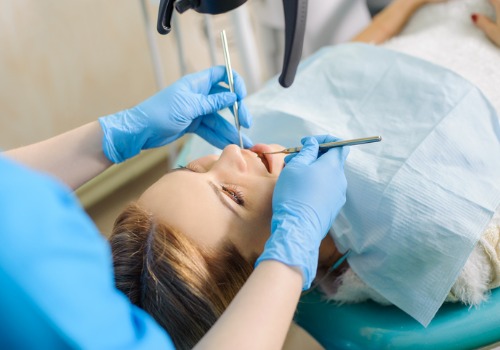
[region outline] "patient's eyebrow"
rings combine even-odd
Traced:
[[[230,199],[222,193],[218,186],[214,183],[210,181],[208,181],[209,185],[215,193],[223,205],[226,207],[238,217],[241,218],[240,214],[236,211],[234,207],[229,202]]]

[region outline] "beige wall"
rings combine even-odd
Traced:
[[[99,116],[111,113],[136,104],[156,91],[154,75],[139,0],[0,0],[0,97],[1,112],[0,117],[0,147],[6,149],[41,140],[89,121],[95,120]],[[187,66],[190,72],[210,66],[207,48],[204,44],[202,16],[189,11],[178,18],[180,23],[187,52]],[[166,84],[170,83],[180,77],[176,46],[173,34],[162,36],[155,34],[160,49]],[[148,0],[150,18],[154,26],[156,21],[157,3]],[[221,53],[218,62],[223,63]]]
[[[149,60],[139,9],[139,1],[101,0],[74,1],[54,0],[18,0],[14,1],[0,0],[0,26],[0,104],[3,108],[0,120],[1,147],[9,148],[43,139],[95,119],[102,114],[110,113],[154,92],[154,82]]]

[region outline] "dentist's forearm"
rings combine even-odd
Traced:
[[[33,144],[4,152],[5,155],[39,171],[51,174],[66,183],[70,188],[75,189],[107,169],[112,164],[105,156],[102,149],[102,142],[103,134],[99,123],[95,121],[49,139]]]
[[[197,345],[195,349],[246,349],[273,350],[282,348],[301,293],[303,281],[302,273],[298,270],[273,260],[268,260],[260,263],[221,317]]]

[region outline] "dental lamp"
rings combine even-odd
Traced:
[[[285,47],[282,72],[279,78],[279,82],[283,87],[287,87],[291,86],[294,80],[298,65],[301,57],[305,30],[308,0],[283,0],[285,23]],[[245,0],[161,0],[159,7],[157,27],[158,32],[163,35],[168,34],[171,30],[171,21],[174,8],[181,14],[187,10],[192,9],[199,13],[210,14],[221,14],[233,10],[247,1]]]

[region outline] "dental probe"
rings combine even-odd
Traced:
[[[220,33],[222,44],[226,69],[228,77],[228,83],[230,91],[234,93],[234,82],[228,46],[225,30],[221,30],[223,31]],[[238,131],[239,140],[240,146],[243,150],[243,145],[239,121],[239,112],[238,103],[239,102],[235,101],[233,108],[234,113],[235,125]]]
[[[331,148],[345,146],[349,146],[363,144],[367,143],[378,142],[382,140],[382,136],[373,136],[371,137],[361,138],[346,140],[331,142],[327,143],[323,143],[319,145],[319,152],[325,152]],[[302,149],[302,145],[298,147],[294,147],[285,149],[280,151],[270,152],[264,152],[261,154],[274,154],[283,153],[287,154],[294,153],[298,153]]]

